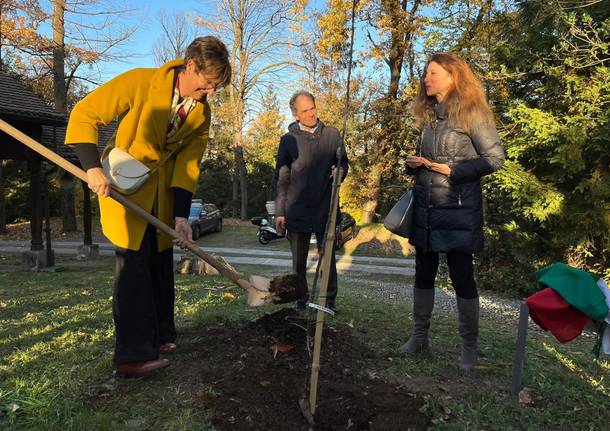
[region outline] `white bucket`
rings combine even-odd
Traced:
[[[266,202],[265,206],[268,214],[271,215],[275,215],[275,201],[266,201]]]

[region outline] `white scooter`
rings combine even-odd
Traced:
[[[285,232],[280,235],[277,231],[275,227],[274,219],[275,211],[275,201],[267,201],[265,206],[268,213],[270,217],[271,222],[265,218],[259,216],[251,218],[251,223],[259,227],[257,234],[257,238],[261,244],[267,244],[272,241],[278,239],[285,238]]]

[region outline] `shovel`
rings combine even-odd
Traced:
[[[266,304],[277,304],[289,302],[296,300],[296,277],[292,274],[280,276],[270,279],[261,276],[251,275],[249,280],[244,279],[241,275],[223,262],[192,243],[187,243],[188,250],[212,266],[223,276],[230,280],[248,293],[247,304],[254,307]],[[4,121],[0,118],[0,129],[42,156],[66,170],[81,180],[87,183],[87,176],[84,171],[47,148],[41,144]],[[174,239],[181,239],[176,231],[132,202],[123,195],[111,189],[109,196],[138,215],[167,235]]]

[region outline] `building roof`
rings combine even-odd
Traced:
[[[4,115],[22,120],[27,120],[41,124],[58,125],[65,125],[67,121],[66,116],[53,108],[53,107],[31,91],[18,81],[10,76],[0,72],[0,115]]]
[[[65,145],[65,140],[66,126],[57,127],[47,126],[43,126],[41,143],[62,157],[78,165],[79,165],[78,158],[70,145]],[[108,141],[112,136],[115,131],[117,126],[117,122],[113,122],[105,126],[99,126],[98,131],[98,148],[100,155],[101,155]]]

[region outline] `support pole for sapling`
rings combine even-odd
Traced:
[[[325,314],[329,312],[325,305],[333,253],[334,253],[336,230],[337,215],[339,208],[339,195],[341,183],[344,175],[344,169],[341,163],[345,153],[344,143],[346,134],[347,122],[349,115],[350,89],[354,42],[355,14],[357,0],[353,0],[352,5],[350,50],[347,79],[347,86],[341,140],[337,153],[337,164],[333,172],[333,180],[329,213],[319,269],[322,275],[320,291],[317,300],[315,327],[314,344],[309,390],[309,411],[303,414],[313,426],[317,404],[317,398],[322,338],[324,326]],[[302,411],[305,406],[301,405]]]

